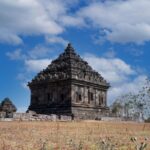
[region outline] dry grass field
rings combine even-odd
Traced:
[[[80,122],[0,122],[0,150],[83,150],[101,150],[105,149],[107,150],[112,149],[125,150],[130,150],[135,149],[135,143],[141,144],[141,142],[145,142],[148,144],[146,150],[150,150],[150,124],[143,123],[115,122],[109,122],[84,121]],[[131,141],[132,136],[138,139],[134,142]]]

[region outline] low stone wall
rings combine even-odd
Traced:
[[[48,115],[39,114],[33,113],[14,113],[13,118],[13,120],[18,121],[70,121],[72,120],[71,116],[59,116],[54,114]]]
[[[72,116],[58,115],[53,114],[49,115],[39,114],[34,113],[36,112],[30,111],[27,113],[15,113],[13,114],[13,118],[0,118],[0,121],[64,121],[81,120],[86,120],[86,116],[87,116],[88,119],[90,117],[86,115],[88,114],[90,113],[85,114],[87,113],[84,111],[79,110],[77,111],[76,109],[76,114],[79,113],[81,114],[79,115],[84,117],[82,118],[77,118],[75,115],[74,118]],[[123,118],[115,117],[106,117],[100,116],[100,113],[99,115],[99,119],[96,115],[98,115],[98,114],[96,111],[95,113],[90,115],[92,116],[91,120],[94,120],[93,117],[95,115],[95,120],[110,121],[123,121]]]
[[[6,116],[6,112],[0,112],[0,118],[4,118]]]
[[[104,121],[118,121],[116,122],[121,121],[122,121],[122,118],[116,117],[101,117],[101,120]]]
[[[5,122],[13,121],[13,118],[0,118],[0,121],[7,121]]]

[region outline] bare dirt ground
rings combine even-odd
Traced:
[[[147,144],[146,150],[150,150],[150,124],[146,123],[122,122],[112,122],[92,121],[70,122],[42,122],[0,122],[0,150],[83,150],[99,150],[103,149],[110,150],[108,149],[129,150],[134,150],[136,144],[140,146],[142,142]],[[134,143],[130,138],[135,138]]]

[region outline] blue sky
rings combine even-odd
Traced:
[[[77,52],[82,57],[110,83],[112,87],[108,90],[108,104],[111,104],[117,96],[130,92],[137,92],[144,83],[146,76],[149,76],[150,64],[149,60],[150,54],[149,48],[150,46],[150,10],[150,0],[106,0],[71,0],[12,0],[0,0],[0,68],[1,72],[0,85],[0,100],[8,97],[13,100],[19,111],[26,111],[30,101],[30,92],[26,84],[33,78],[36,73],[45,68],[49,63],[61,53],[62,53],[68,42],[71,42]]]

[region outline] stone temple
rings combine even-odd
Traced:
[[[31,101],[29,106],[28,111],[34,111],[40,114],[47,114],[68,115],[73,117],[71,118],[86,119],[99,119],[103,115],[107,113],[109,109],[107,106],[107,91],[109,87],[109,82],[108,84],[101,75],[90,67],[87,62],[82,59],[75,51],[70,42],[62,54],[60,54],[58,58],[52,61],[50,65],[45,69],[37,74],[32,81],[28,83],[28,85],[31,91]]]

